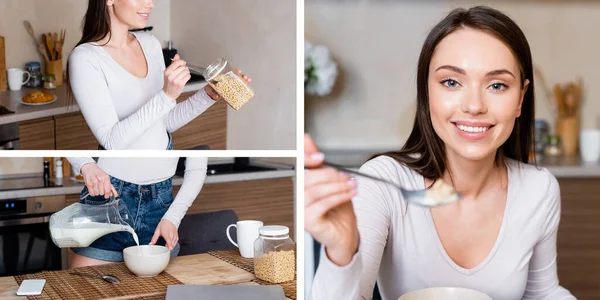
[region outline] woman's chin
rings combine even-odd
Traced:
[[[461,157],[466,160],[471,161],[480,161],[490,157],[495,157],[495,151],[491,151],[488,147],[482,147],[474,145],[470,145],[462,148],[455,152]]]

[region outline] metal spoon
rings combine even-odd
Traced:
[[[120,282],[120,280],[115,276],[110,274],[100,275],[96,275],[84,273],[75,272],[71,272],[68,274],[81,276],[88,277],[98,279],[102,279],[112,284],[119,284]]]
[[[404,199],[409,202],[424,206],[432,207],[451,203],[460,199],[462,195],[453,189],[451,193],[447,193],[439,194],[430,189],[414,190],[408,190],[390,181],[352,170],[339,165],[324,161],[323,160],[323,165],[327,166],[349,173],[384,183],[392,186],[400,190]]]

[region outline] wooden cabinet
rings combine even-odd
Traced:
[[[19,123],[19,127],[20,149],[25,150],[50,150],[55,149],[55,130],[54,121],[51,117]]]
[[[99,143],[92,133],[80,112],[66,114],[19,123],[21,150],[97,150]],[[227,105],[225,101],[218,101],[198,117],[173,133],[173,145],[176,150],[181,150],[207,144],[212,150],[226,150],[227,130]],[[181,95],[177,101],[181,103],[196,92],[190,92]]]
[[[572,294],[580,300],[593,299],[600,299],[600,178],[570,178],[568,179],[559,179],[561,191],[561,218],[558,235],[558,256],[557,260],[560,285],[570,290]]]
[[[182,150],[201,145],[208,145],[213,150],[226,150],[227,118],[227,105],[225,101],[218,101],[202,114],[178,130],[172,133],[174,150]],[[186,100],[196,92],[190,92],[181,95],[177,101],[180,102]]]
[[[186,214],[194,214],[229,209],[234,210],[240,220],[258,220],[263,221],[265,225],[283,225],[290,228],[290,236],[294,236],[295,229],[294,210],[294,193],[293,182],[291,177],[283,178],[246,181],[239,182],[210,184],[205,184],[200,193]],[[174,187],[174,194],[175,196],[180,187]]]
[[[99,143],[87,125],[81,113],[78,112],[69,114],[61,115],[55,117],[56,135],[56,149],[61,150],[97,150]]]

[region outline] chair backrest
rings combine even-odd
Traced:
[[[232,209],[212,212],[186,215],[183,219],[179,227],[180,256],[185,255],[204,253],[211,251],[237,249],[228,239],[226,233],[226,229],[230,224],[234,224],[239,220],[236,214]],[[235,239],[235,229],[231,230],[232,239]]]

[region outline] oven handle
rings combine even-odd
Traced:
[[[26,218],[18,219],[4,220],[0,220],[0,227],[15,226],[22,225],[35,224],[48,223],[50,219],[50,216],[46,216],[42,217]]]

